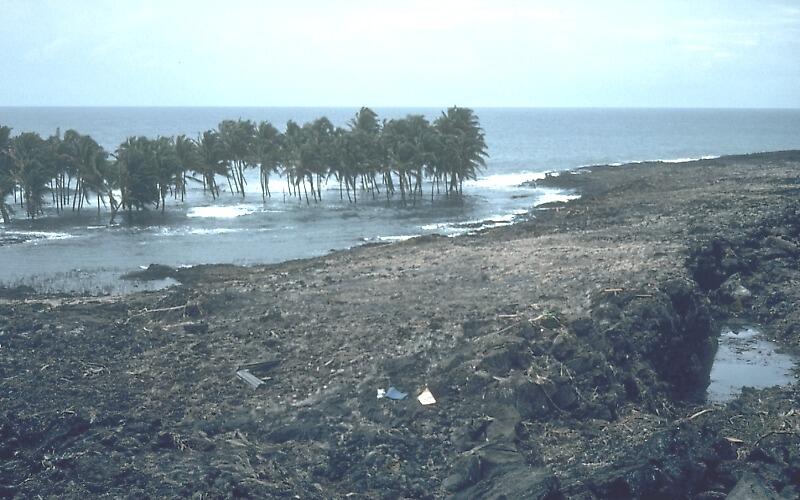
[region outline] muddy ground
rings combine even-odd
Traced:
[[[710,405],[703,400],[721,323],[733,318],[757,323],[789,349],[800,347],[800,202],[800,151],[723,158],[682,164],[641,164],[583,169],[539,182],[581,192],[581,200],[542,207],[517,224],[458,238],[427,237],[390,245],[367,246],[318,258],[262,267],[208,266],[176,270],[154,267],[139,278],[173,276],[183,286],[123,297],[42,296],[26,288],[0,293],[0,497],[123,497],[476,498],[720,498],[759,494],[764,498],[797,498],[800,493],[800,389],[796,386],[746,392],[728,405]],[[238,368],[256,363],[250,370],[266,383],[254,390],[235,375]],[[404,400],[377,399],[377,390],[393,386],[410,395]],[[423,407],[415,397],[428,387],[437,403]]]

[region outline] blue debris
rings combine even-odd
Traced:
[[[400,392],[399,390],[392,386],[386,392],[385,396],[390,399],[395,400],[402,400],[407,397],[407,393]]]

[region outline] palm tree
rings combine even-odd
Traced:
[[[176,189],[180,193],[182,203],[185,199],[187,179],[187,172],[196,170],[200,162],[197,143],[183,135],[178,135],[174,140],[174,146],[179,165],[179,173],[176,182]]]
[[[253,146],[255,139],[255,125],[252,121],[240,119],[236,121],[230,120],[225,120],[220,123],[218,127],[220,138],[222,142],[225,159],[229,166],[234,182],[236,191],[244,197],[246,181],[244,170],[248,167],[253,151]]]
[[[336,162],[333,154],[335,139],[335,128],[327,117],[322,117],[305,126],[307,139],[303,153],[303,163],[307,169],[307,174],[315,201],[321,201],[321,185],[323,180],[328,178],[331,165]],[[314,195],[315,185],[316,180],[316,192]]]
[[[149,143],[149,160],[153,165],[160,199],[156,201],[156,207],[161,208],[162,214],[165,210],[166,196],[168,192],[178,189],[182,178],[182,170],[180,161],[176,151],[174,139],[166,137],[159,137]]]
[[[263,121],[257,126],[253,148],[253,158],[255,162],[259,164],[260,172],[260,180],[263,199],[271,195],[269,187],[269,177],[272,172],[277,172],[283,158],[283,136],[269,121]]]
[[[24,133],[11,140],[11,155],[13,159],[13,175],[21,192],[21,201],[25,208],[28,217],[34,218],[41,213],[44,200],[49,184],[55,173],[52,151],[45,140],[35,133]]]
[[[444,177],[447,192],[461,195],[463,191],[463,181],[476,178],[478,173],[485,165],[485,159],[488,155],[486,149],[484,131],[480,128],[478,118],[470,108],[450,107],[435,121],[434,126],[440,134],[441,147],[437,155],[437,167],[441,169],[438,173]]]
[[[58,130],[55,135],[48,138],[48,144],[52,152],[55,162],[55,173],[54,177],[51,181],[51,195],[57,212],[61,212],[65,206],[69,204],[71,197],[70,186],[71,188],[71,181],[76,172],[77,153],[76,148],[76,139],[77,133],[73,130],[68,130],[62,139]]]
[[[202,177],[204,193],[207,189],[215,199],[219,196],[219,187],[216,181],[216,175],[228,176],[229,172],[224,160],[224,156],[223,145],[218,133],[213,130],[209,130],[202,133],[195,142],[197,146],[197,151],[199,160],[193,171]]]
[[[402,199],[404,203],[407,191],[416,203],[417,196],[422,194],[422,183],[425,173],[425,167],[432,165],[434,159],[435,143],[433,139],[433,132],[428,121],[422,115],[408,115],[406,118],[388,121],[384,126],[381,138],[386,152],[389,165],[388,177],[391,181],[391,171],[397,175]]]
[[[369,108],[363,106],[348,123],[352,135],[349,144],[353,163],[350,167],[350,172],[352,176],[352,183],[348,182],[348,188],[352,187],[355,198],[355,193],[358,177],[361,178],[362,189],[371,189],[374,199],[377,186],[375,179],[378,172],[382,172],[384,184],[390,189],[391,179],[383,168],[385,156],[380,139],[381,129],[381,124],[378,119],[378,115]]]
[[[36,134],[28,133],[12,138],[10,127],[0,127],[0,215],[7,223],[14,209],[7,202],[12,195],[32,218],[41,213],[46,193],[51,193],[53,204],[59,212],[71,203],[77,212],[95,195],[98,212],[107,195],[112,211],[112,222],[120,207],[130,213],[152,204],[164,211],[168,193],[185,198],[187,180],[197,180],[215,198],[219,196],[218,175],[226,176],[232,193],[245,195],[246,169],[259,165],[262,197],[270,196],[269,176],[283,167],[290,194],[310,202],[309,189],[315,201],[321,200],[323,183],[333,176],[338,180],[341,200],[345,190],[351,202],[357,202],[359,189],[371,191],[373,199],[383,185],[388,200],[398,187],[404,204],[409,198],[415,202],[422,194],[424,179],[431,178],[431,198],[442,181],[448,196],[463,194],[463,180],[475,179],[485,164],[487,151],[484,134],[473,111],[467,108],[450,107],[431,124],[422,115],[409,115],[404,118],[381,122],[374,111],[364,106],[349,120],[347,129],[336,128],[325,116],[301,126],[290,120],[283,135],[267,121],[256,124],[248,120],[227,120],[220,123],[219,130],[204,131],[195,141],[182,135],[172,138],[131,137],[118,147],[113,164],[108,161],[108,154],[90,137],[69,129],[62,138],[59,132],[45,140]],[[118,204],[114,196],[118,188],[121,196]],[[189,171],[200,178],[186,176]]]
[[[343,200],[344,190],[344,182],[351,177],[350,168],[355,162],[352,152],[352,134],[347,130],[336,127],[332,134],[329,154],[330,158],[330,165],[329,174],[334,176],[339,185],[340,200]],[[350,202],[354,201],[350,195],[348,180],[347,196]]]
[[[80,211],[84,202],[89,202],[89,193],[94,193],[99,214],[101,204],[105,204],[104,196],[108,195],[112,198],[109,180],[111,173],[109,169],[108,154],[96,141],[87,135],[82,135],[74,130],[68,130],[64,135],[63,140],[57,140],[56,159],[56,172],[54,180],[54,198],[57,208],[63,209],[65,202],[72,200],[73,210]],[[74,177],[76,181],[74,197],[70,192],[71,182]]]
[[[308,204],[308,195],[305,181],[307,174],[307,169],[303,162],[307,157],[304,153],[308,139],[308,128],[299,126],[296,122],[289,120],[286,126],[283,155],[284,172],[287,178],[287,185],[289,190],[292,195],[296,196],[302,200],[302,195],[300,192],[300,184],[302,183],[306,198]]]
[[[120,202],[119,207],[127,211],[130,218],[133,208],[139,210],[144,209],[149,204],[157,204],[160,198],[160,194],[158,181],[159,175],[151,149],[151,141],[144,137],[130,137],[116,150],[117,186],[120,191]],[[113,221],[117,209],[114,209],[111,220]]]
[[[16,188],[13,173],[13,159],[11,155],[11,139],[10,135],[12,128],[5,126],[0,126],[0,215],[2,215],[3,222],[7,224],[10,223],[10,214],[13,213],[13,209],[6,201],[8,197],[12,195]]]

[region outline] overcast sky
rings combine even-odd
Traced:
[[[800,107],[800,1],[527,1],[495,0],[287,1],[204,0],[182,1],[0,0],[0,105],[333,106],[601,106],[690,107]]]

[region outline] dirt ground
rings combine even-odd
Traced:
[[[37,498],[107,497],[468,498],[712,498],[759,493],[763,499],[800,497],[800,412],[797,386],[745,392],[727,405],[710,405],[703,400],[721,323],[733,318],[757,323],[789,349],[800,348],[800,202],[800,152],[781,152],[684,163],[593,167],[549,177],[539,183],[581,192],[581,199],[538,208],[517,224],[456,238],[426,237],[395,244],[366,246],[317,258],[261,267],[203,266],[187,269],[152,268],[139,278],[172,276],[184,284],[167,290],[120,297],[44,296],[26,288],[0,292],[0,497]],[[265,383],[255,390],[237,377],[237,369],[247,367]],[[377,391],[393,386],[409,395],[405,400],[377,399]],[[428,387],[437,403],[421,406],[416,396]]]

